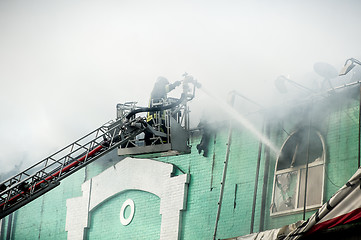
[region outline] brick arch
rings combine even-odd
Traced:
[[[162,215],[161,226],[160,239],[180,239],[181,211],[186,209],[186,203],[188,184],[190,179],[188,174],[172,177],[174,166],[170,164],[148,159],[142,159],[126,158],[103,172],[82,184],[82,196],[67,200],[67,208],[66,225],[65,229],[68,233],[68,239],[84,239],[85,228],[89,228],[89,212],[102,203],[113,196],[121,192],[128,190],[137,190],[149,192],[156,195],[160,198],[160,214]]]

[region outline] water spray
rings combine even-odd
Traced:
[[[251,131],[251,133],[257,137],[259,139],[273,151],[271,152],[278,153],[279,150],[272,144],[270,140],[261,133],[243,116],[225,101],[214,94],[213,94],[203,86],[199,88],[201,90],[211,98],[214,103],[220,107],[227,113],[236,121],[242,125],[246,128]]]

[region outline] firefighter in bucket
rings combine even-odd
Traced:
[[[165,77],[161,76],[157,78],[152,91],[149,103],[149,108],[161,106],[163,105],[167,98],[167,94],[181,84],[181,81],[177,81],[171,84],[169,82]],[[162,132],[166,133],[167,131],[165,124],[165,111],[153,111],[155,112],[150,111],[147,115],[147,123],[151,126]],[[145,136],[145,141],[146,145],[151,145],[153,142],[152,137],[152,133],[146,131]],[[167,140],[163,139],[163,142]]]

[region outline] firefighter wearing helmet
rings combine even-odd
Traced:
[[[167,78],[161,76],[159,77],[158,77],[154,85],[151,95],[149,103],[149,108],[155,107],[161,105],[166,98],[167,98],[167,94],[181,84],[181,81],[177,81],[171,84],[169,82]],[[161,119],[158,119],[157,118],[157,113],[155,112],[148,112],[147,117],[147,122],[152,126],[154,126],[155,122],[158,120],[158,122],[162,122],[162,126],[163,124],[164,126],[164,113],[159,114]],[[162,129],[165,130],[163,126]]]

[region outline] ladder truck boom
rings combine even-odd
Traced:
[[[161,105],[150,108],[140,108],[135,106],[135,104],[121,104],[120,113],[115,121],[110,121],[81,138],[25,170],[6,180],[0,184],[0,219],[6,216],[54,188],[59,185],[61,180],[82,168],[88,164],[105,155],[118,147],[118,155],[126,155],[131,156],[141,154],[169,151],[174,149],[178,151],[178,154],[191,152],[188,143],[188,132],[189,128],[188,117],[188,109],[186,105],[194,96],[194,92],[197,82],[185,75],[185,80],[183,80],[183,92],[181,98],[174,101],[167,100]],[[168,119],[165,123],[167,131],[161,131],[159,122],[151,125],[147,122],[145,117],[137,116],[138,113],[151,112],[161,114]],[[151,140],[153,141],[149,146],[139,145],[141,135],[145,136],[145,133],[151,134]],[[193,94],[189,94],[189,83],[193,83]]]
[[[0,207],[0,219],[59,185],[61,180],[93,161],[109,152],[131,138],[144,131],[145,127],[137,129],[132,129],[125,138],[121,139],[119,135],[115,135],[117,128],[121,127],[119,123],[110,128],[107,124],[90,133],[84,137],[78,140],[59,151],[11,178],[1,184]],[[84,139],[87,142],[83,143]],[[94,139],[88,140],[90,138]]]

